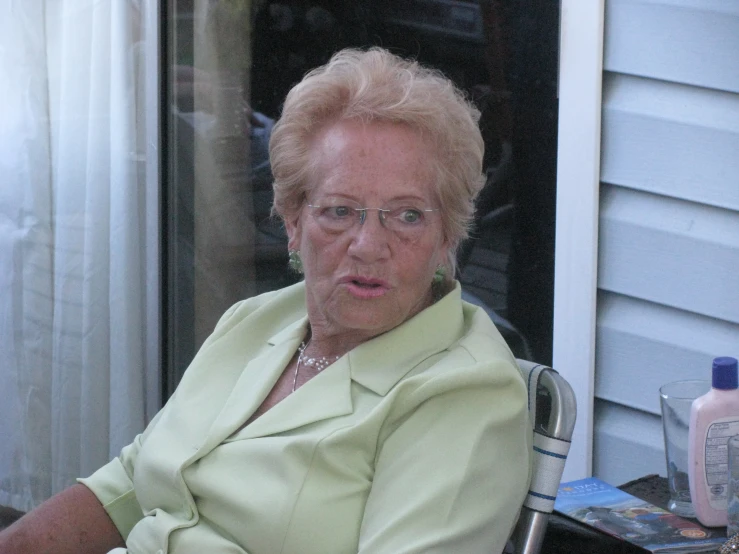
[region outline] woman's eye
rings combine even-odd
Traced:
[[[400,216],[401,220],[405,223],[419,223],[422,218],[422,213],[418,210],[410,208],[402,209]]]
[[[351,216],[352,208],[345,206],[337,206],[332,208],[331,208],[329,212],[331,216],[338,218],[345,218]]]

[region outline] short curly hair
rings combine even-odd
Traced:
[[[309,72],[287,95],[280,118],[273,128],[269,148],[274,184],[273,212],[285,220],[297,216],[307,198],[309,177],[314,169],[310,155],[312,139],[329,123],[342,120],[375,121],[405,124],[418,131],[431,142],[438,154],[430,162],[434,165],[435,193],[441,206],[443,232],[450,245],[448,277],[453,278],[456,268],[456,252],[461,241],[467,237],[474,212],[474,202],[484,183],[482,172],[484,144],[478,125],[480,112],[452,82],[439,71],[424,67],[415,61],[403,59],[377,46],[368,50],[346,49],[335,54],[328,63]]]

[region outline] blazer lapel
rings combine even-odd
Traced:
[[[266,436],[288,431],[311,423],[352,413],[351,382],[355,381],[378,394],[384,395],[412,368],[425,359],[437,354],[450,346],[460,336],[464,324],[460,301],[461,290],[458,283],[455,288],[443,299],[396,329],[373,339],[351,351],[239,432],[235,440]]]
[[[303,318],[268,340],[265,350],[246,364],[220,411],[211,425],[205,440],[198,450],[200,453],[207,452],[222,442],[241,427],[246,420],[256,411],[272,389],[297,349],[305,333],[308,318]]]
[[[284,432],[316,422],[353,413],[353,405],[351,397],[351,380],[348,362],[348,358],[344,356],[273,407],[239,432],[236,440],[260,437]]]
[[[239,429],[261,404],[272,389],[299,346],[307,327],[307,317],[299,321],[269,339],[267,350],[247,363],[222,409],[212,424],[205,440],[198,450],[199,454],[207,452],[237,432],[236,440],[265,436],[286,431],[321,420],[352,413],[351,388],[351,379],[346,355],[244,428]]]
[[[316,422],[353,413],[351,390],[352,380],[380,395],[385,395],[400,378],[418,363],[442,351],[457,339],[463,327],[462,311],[459,306],[460,290],[458,283],[456,289],[437,303],[401,326],[358,347],[341,358],[244,428],[238,430],[262,403],[293,356],[306,332],[308,320],[304,317],[268,340],[269,345],[264,352],[247,363],[222,409],[212,424],[205,440],[192,459],[199,457],[239,431],[233,440],[249,439],[281,433]]]

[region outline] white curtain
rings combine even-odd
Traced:
[[[0,504],[26,511],[107,462],[145,426],[148,371],[157,371],[147,363],[146,336],[152,331],[145,315],[152,294],[146,264],[146,240],[147,221],[146,140],[143,70],[143,20],[139,0],[0,0]]]

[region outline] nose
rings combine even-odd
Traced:
[[[390,247],[389,242],[391,238],[390,233],[393,233],[384,227],[380,219],[380,212],[373,210],[367,210],[364,214],[364,218],[350,230],[351,236],[350,243],[348,249],[348,254],[359,261],[367,263],[377,262],[390,256]]]

